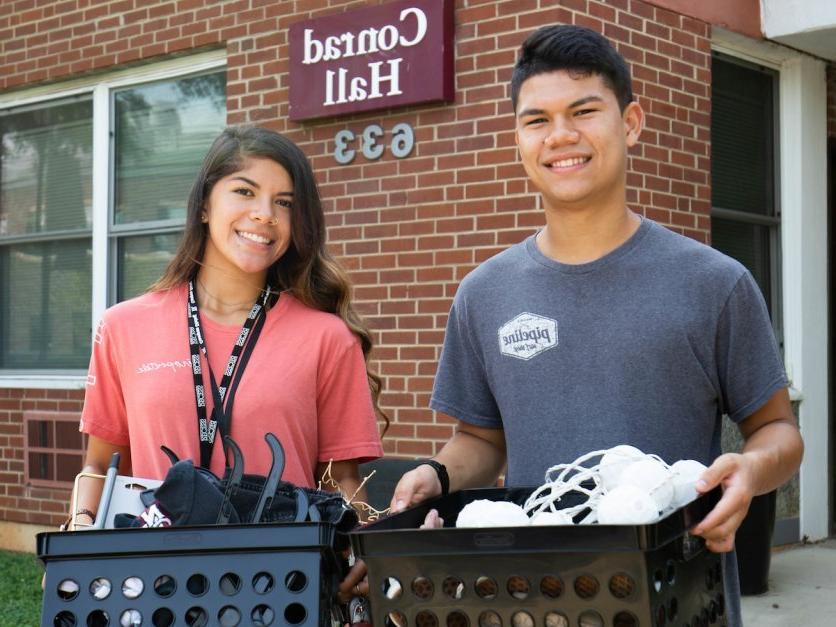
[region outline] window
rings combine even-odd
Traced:
[[[141,293],[158,278],[173,255],[185,218],[188,195],[198,168],[211,142],[223,128],[225,119],[225,77],[223,72],[172,80],[117,91],[114,95],[114,195],[111,230],[116,260],[115,285],[111,292],[118,301]]]
[[[779,199],[778,134],[778,72],[734,58],[715,53],[712,63],[711,173],[712,189],[712,245],[744,264],[751,272],[763,293],[779,343],[784,351],[780,280],[780,235],[781,219]],[[797,475],[777,491],[777,504],[766,495],[760,496],[751,511],[763,513],[771,507],[775,508],[773,544],[785,544],[799,540],[799,479]],[[736,427],[726,420],[723,426],[723,448],[727,451],[741,450],[743,442]],[[751,541],[753,536],[738,535],[740,553],[756,551]],[[750,531],[768,523],[753,514],[744,523]]]
[[[776,538],[794,525],[794,538],[809,536],[813,541],[828,536],[830,522],[827,498],[832,467],[827,471],[829,433],[827,420],[831,390],[827,377],[828,315],[827,300],[828,288],[827,135],[827,65],[824,61],[766,41],[758,41],[721,29],[713,29],[713,49],[724,54],[719,60],[734,63],[736,59],[746,59],[752,63],[743,67],[763,73],[763,65],[780,73],[773,91],[779,104],[773,107],[778,131],[773,134],[776,147],[774,161],[776,198],[781,198],[773,217],[780,217],[780,255],[782,303],[778,308],[774,291],[770,303],[774,320],[778,320],[785,362],[806,447],[800,474],[800,484],[804,486],[805,498],[799,499],[798,483],[783,504],[780,491],[777,505]]]
[[[72,412],[48,412],[27,411],[23,413],[25,430],[24,463],[24,480],[26,484],[47,487],[63,487],[68,483],[73,481],[78,471],[83,465],[87,436],[78,431],[79,414]]]
[[[23,109],[0,117],[0,266],[0,368],[29,369],[35,368],[60,369],[83,367],[89,348],[91,318],[92,134],[92,101],[89,97]]]
[[[779,238],[780,218],[776,170],[777,72],[716,54],[712,63],[711,171],[712,199],[712,242],[713,246],[744,264],[750,271],[763,292],[777,335],[781,339],[780,292],[780,255]]]
[[[93,83],[67,97],[41,97],[25,105],[0,108],[0,373],[75,371],[87,368],[92,326],[104,306],[138,295],[159,277],[173,255],[183,227],[191,183],[212,140],[226,125],[225,72],[220,61],[214,60],[207,65],[179,63],[179,70],[145,71],[141,79],[120,76],[117,80]]]

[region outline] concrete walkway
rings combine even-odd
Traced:
[[[744,597],[742,607],[745,627],[775,627],[793,625],[808,627],[830,627],[836,624],[836,537],[820,543],[809,545],[799,545],[772,553],[769,582],[769,591],[763,595]]]

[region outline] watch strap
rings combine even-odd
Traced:
[[[441,486],[441,495],[445,496],[449,494],[449,487],[450,485],[448,472],[445,466],[436,460],[432,459],[423,459],[419,465],[429,465],[435,470]]]

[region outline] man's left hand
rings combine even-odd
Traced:
[[[729,453],[720,456],[704,473],[696,485],[697,493],[704,494],[719,485],[723,487],[723,496],[711,512],[690,531],[694,534],[705,538],[707,549],[716,552],[727,552],[734,549],[736,531],[744,520],[755,492],[754,469],[751,459],[745,454]]]

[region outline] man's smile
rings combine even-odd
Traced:
[[[584,166],[593,158],[589,156],[573,156],[571,157],[556,158],[551,160],[547,160],[544,165],[551,170],[557,172],[565,172],[579,169]]]

